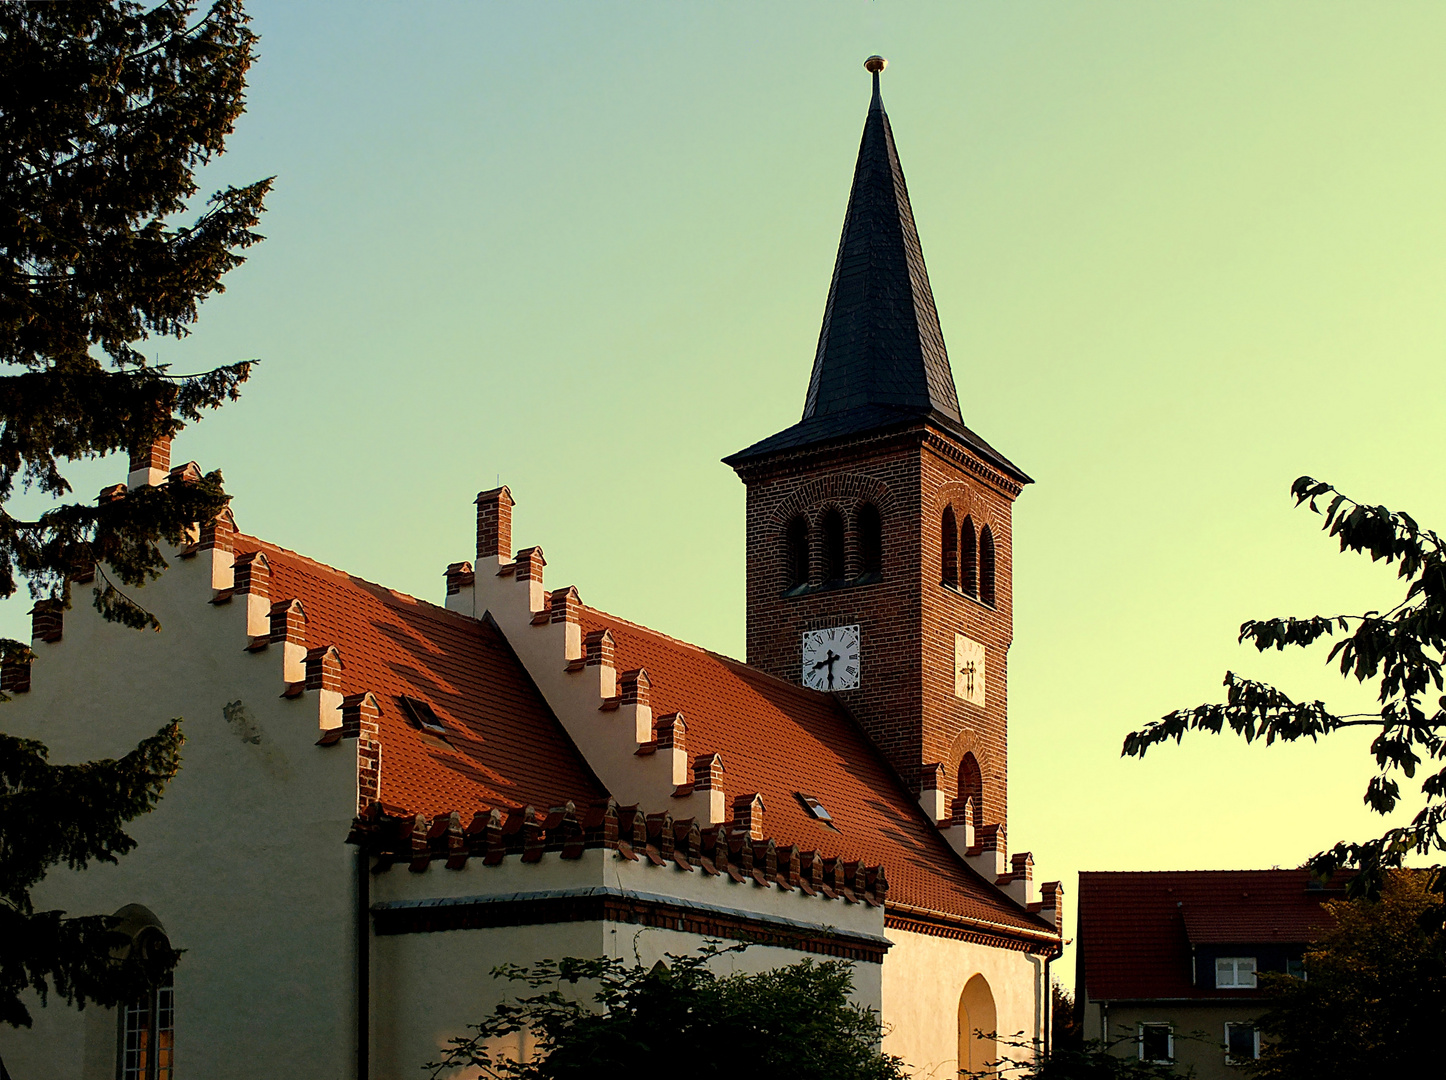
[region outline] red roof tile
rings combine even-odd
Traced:
[[[1039,933],[1051,929],[988,885],[955,854],[862,731],[826,694],[810,691],[762,673],[739,662],[586,607],[582,617],[584,633],[609,628],[615,640],[618,670],[646,668],[651,680],[651,706],[655,717],[681,710],[687,723],[690,754],[721,753],[725,770],[723,786],[729,796],[758,792],[765,803],[764,832],[778,842],[817,850],[823,855],[884,865],[889,883],[889,901]],[[831,816],[836,832],[812,816],[797,797],[800,792],[816,798]]]
[[[341,654],[343,693],[373,692],[379,700],[382,753],[381,800],[387,805],[427,814],[459,810],[465,821],[474,811],[532,805],[542,810],[571,800],[581,807],[607,796],[495,627],[365,581],[257,539],[237,535],[236,553],[262,550],[271,564],[271,600],[300,599],[305,610],[307,646],[336,645]],[[428,701],[449,729],[446,741],[423,733],[408,720],[398,700],[404,694]]]
[[[1216,997],[1214,988],[1194,986],[1191,977],[1191,946],[1207,944],[1304,944],[1332,922],[1321,902],[1342,896],[1339,890],[1307,889],[1311,879],[1305,869],[1249,871],[1081,872],[1079,876],[1079,920],[1078,961],[1082,983],[1092,1000]]]

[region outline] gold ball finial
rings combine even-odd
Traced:
[[[869,57],[864,63],[864,67],[867,71],[876,75],[884,70],[887,66],[888,61],[882,56],[875,55]]]

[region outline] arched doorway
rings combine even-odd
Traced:
[[[959,1070],[961,1074],[986,1072],[992,1074],[996,1071],[989,1065],[998,1059],[995,1036],[997,1023],[995,1002],[988,983],[982,974],[975,974],[964,987],[959,1003],[958,1042]]]

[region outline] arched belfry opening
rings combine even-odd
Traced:
[[[980,535],[979,546],[979,600],[993,607],[996,602],[996,562],[995,543],[992,531],[986,524]]]
[[[960,996],[958,1014],[958,1063],[960,1073],[974,1073],[995,1074],[998,1055],[996,1034],[997,1024],[997,1012],[994,997],[988,982],[982,974],[976,974],[966,984]]]
[[[845,524],[842,514],[836,509],[831,508],[824,514],[821,525],[824,566],[823,578],[825,584],[840,584],[846,579],[846,547]]]
[[[784,542],[785,546],[785,592],[791,592],[808,587],[810,568],[809,526],[807,519],[799,515],[790,522],[785,532]]]
[[[978,598],[978,545],[975,526],[972,516],[966,516],[961,526],[960,539],[960,589],[967,596]]]
[[[957,587],[959,582],[958,571],[958,532],[955,515],[952,507],[946,507],[943,512],[941,522],[941,583],[947,586]]]
[[[872,504],[864,503],[857,509],[856,518],[860,558],[860,583],[868,583],[882,578],[883,570],[883,535],[882,522],[879,512]]]

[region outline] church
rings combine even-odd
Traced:
[[[1030,477],[965,425],[879,80],[885,62],[873,57],[872,93],[801,421],[726,458],[746,488],[746,663],[720,655],[587,605],[584,587],[547,579],[542,537],[513,537],[514,498],[548,498],[498,487],[476,496],[477,528],[438,584],[439,604],[401,594],[240,531],[232,510],[196,526],[191,544],[167,551],[171,567],[137,596],[166,629],[150,635],[105,622],[84,602],[35,606],[33,662],[4,669],[8,732],[45,741],[57,763],[121,755],[173,716],[184,717],[184,762],[157,809],[131,826],[140,846],[116,864],[51,872],[35,901],[74,914],[116,912],[137,942],[159,935],[183,953],[170,984],[119,1010],[34,1003],[32,1030],[0,1030],[0,1054],[13,1079],[161,1080],[289,1075],[407,1079],[508,993],[493,967],[567,956],[615,956],[649,965],[712,940],[754,943],[718,961],[731,970],[757,970],[814,957],[852,960],[857,1000],[881,1013],[885,1049],[928,1078],[983,1068],[1001,1049],[985,1033],[1048,1038],[1050,962],[1062,952],[1063,896],[1058,882],[1036,885],[1031,854],[1008,848],[1008,655],[1012,637],[1012,505]],[[133,453],[129,478],[99,497],[197,478],[196,464],[172,466],[168,441]]]

